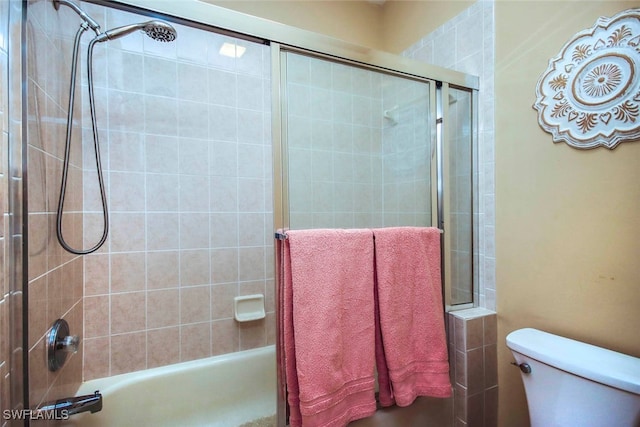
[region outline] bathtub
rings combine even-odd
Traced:
[[[82,384],[76,395],[92,394],[99,389],[103,396],[103,410],[94,414],[84,413],[72,416],[62,425],[82,427],[123,427],[128,426],[137,427],[152,426],[156,427],[199,426],[226,427],[275,425],[276,391],[275,346],[265,347],[157,368],[88,381]]]

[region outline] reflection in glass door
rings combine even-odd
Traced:
[[[448,245],[447,254],[450,258],[450,265],[445,271],[448,292],[450,297],[449,305],[453,307],[473,303],[473,277],[474,271],[473,234],[474,230],[473,223],[473,159],[474,151],[473,146],[472,95],[471,91],[454,88],[449,88],[447,97],[448,111],[449,131],[446,143],[448,153],[447,160],[446,175],[448,194],[444,196],[447,204],[445,223],[449,224],[446,229],[449,235],[447,239]]]
[[[431,179],[434,144],[430,126],[430,83],[386,74],[371,70],[290,52],[285,54],[286,84],[286,110],[285,117],[288,151],[289,228],[349,228],[399,226],[432,226]]]

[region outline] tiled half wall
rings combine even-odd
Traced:
[[[474,75],[480,77],[479,98],[479,135],[477,159],[477,171],[473,190],[476,203],[474,214],[477,218],[479,240],[476,249],[478,262],[473,267],[479,278],[474,300],[479,306],[494,310],[496,290],[495,277],[495,222],[494,141],[495,137],[494,112],[495,105],[494,92],[494,60],[495,56],[494,17],[494,0],[480,0],[405,50],[402,54],[413,59]]]
[[[481,308],[477,308],[449,313],[448,317],[450,360],[451,377],[454,390],[454,426],[468,426],[497,427],[498,388],[497,377],[497,317],[495,312]]]

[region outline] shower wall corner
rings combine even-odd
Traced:
[[[82,381],[82,344],[77,353],[70,356],[64,366],[55,373],[49,372],[46,348],[47,335],[54,321],[63,317],[69,324],[71,334],[83,337],[83,288],[84,258],[64,252],[56,238],[56,203],[58,195],[64,149],[64,136],[69,73],[69,63],[65,59],[71,57],[72,39],[69,31],[79,26],[78,18],[64,10],[56,11],[51,2],[31,0],[24,3],[23,78],[24,83],[23,168],[24,191],[22,196],[24,208],[23,215],[27,236],[24,247],[24,318],[25,378],[29,379],[25,387],[24,405],[32,410],[44,402],[74,395]],[[82,192],[75,191],[73,196],[68,198],[62,221],[74,244],[82,245],[84,218],[82,211]],[[82,188],[82,121],[78,120],[74,125],[73,146],[70,171],[70,182],[74,189]],[[81,89],[76,86],[76,97]]]

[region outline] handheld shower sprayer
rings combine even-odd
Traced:
[[[151,21],[123,26],[102,32],[98,23],[70,0],[52,0],[55,10],[59,9],[60,4],[66,5],[76,12],[84,21],[78,30],[75,37],[72,58],[71,80],[69,90],[69,101],[67,115],[67,124],[65,150],[61,186],[58,202],[56,231],[59,243],[68,252],[79,255],[89,254],[99,249],[107,240],[109,225],[109,215],[102,168],[94,98],[93,77],[92,65],[93,61],[93,49],[96,43],[112,40],[125,36],[137,30],[141,30],[154,40],[165,42],[170,42],[176,39],[177,35],[176,31],[170,24],[160,21]],[[68,244],[63,235],[63,211],[68,177],[72,130],[74,99],[76,80],[76,73],[79,54],[80,41],[83,34],[89,27],[97,34],[89,43],[87,53],[87,70],[89,101],[97,173],[103,212],[103,231],[100,240],[92,247],[88,249],[77,249]]]
[[[141,23],[127,25],[119,27],[102,32],[99,24],[76,4],[69,0],[52,0],[55,9],[58,10],[61,4],[67,6],[76,12],[83,20],[96,34],[95,42],[103,42],[109,40],[113,40],[129,34],[135,31],[140,30],[144,31],[150,38],[162,42],[170,42],[176,39],[177,33],[175,29],[169,24],[165,22],[155,20]]]

